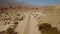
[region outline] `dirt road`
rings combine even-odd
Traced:
[[[40,34],[39,30],[38,32],[37,22],[33,15],[31,14],[26,14],[26,16],[23,21],[19,24],[18,23],[18,27],[16,29],[17,32],[20,32],[17,34]]]
[[[37,22],[33,15],[29,15],[31,16],[30,21],[30,34],[40,34],[40,31],[38,29]]]
[[[23,21],[20,22],[17,27],[16,30],[18,33],[19,34],[24,34],[24,32],[28,24],[27,24],[29,16],[27,14]]]

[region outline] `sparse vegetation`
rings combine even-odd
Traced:
[[[0,34],[17,34],[17,32],[15,32],[15,29],[18,23],[18,22],[13,23],[15,24],[13,28],[9,27],[9,29],[8,27],[6,31],[1,31]]]
[[[44,30],[49,30],[52,26],[51,25],[47,23],[44,23],[39,25],[39,30],[46,29]]]
[[[1,31],[0,34],[17,34],[17,32],[14,32],[16,31],[12,28],[8,28],[7,31]]]
[[[16,31],[12,28],[8,28],[7,30],[7,34],[16,34],[18,33],[13,31]]]
[[[39,24],[39,32],[40,30],[42,34],[60,34],[57,28],[56,27],[52,27],[51,25],[47,23],[42,23],[44,24]]]

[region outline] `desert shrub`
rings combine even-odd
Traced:
[[[17,32],[14,32],[16,31],[12,28],[8,28],[7,30],[7,34],[17,34]]]
[[[41,31],[41,33],[46,34],[60,34],[57,28],[56,27],[52,27],[51,25],[47,23],[42,23],[44,24],[39,24],[39,31]]]
[[[45,29],[43,30],[49,30],[52,26],[51,25],[47,23],[45,23],[37,25],[39,26],[39,30]]]

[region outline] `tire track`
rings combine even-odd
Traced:
[[[28,19],[27,17],[28,20],[27,21],[26,27],[23,33],[24,34],[29,34],[30,26],[30,15],[27,15]]]

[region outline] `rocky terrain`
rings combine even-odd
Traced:
[[[28,5],[27,6],[25,5],[25,6],[23,6],[24,5],[24,2],[23,5],[22,4],[18,5],[18,3],[17,4],[15,0],[6,0],[6,1],[2,1],[2,0],[0,0],[2,4],[0,4],[0,34],[42,34],[41,31],[39,30],[38,24],[43,24],[43,23],[47,23],[51,25],[51,27],[56,27],[58,30],[60,30],[60,5],[54,5],[54,6],[41,6],[41,7],[36,7],[35,5],[33,8],[32,6]],[[6,4],[4,5],[4,3],[3,2],[5,2]],[[10,2],[7,4],[7,2]],[[11,1],[13,2],[12,4]],[[47,32],[46,34],[48,34]],[[6,2],[6,1],[8,1]],[[5,6],[5,5],[7,5]],[[13,4],[14,4],[14,5]]]

